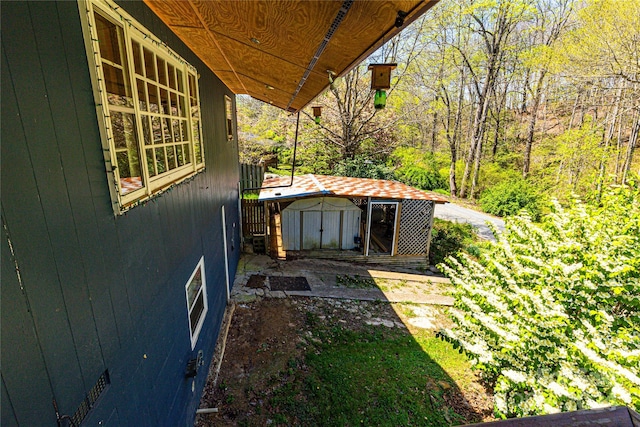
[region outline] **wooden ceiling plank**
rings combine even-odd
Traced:
[[[220,36],[230,38],[266,53],[283,59],[302,67],[306,67],[335,15],[340,7],[340,2],[332,1],[308,1],[290,0],[282,1],[264,0],[242,1],[224,1],[192,0],[203,13],[203,24],[210,30]],[[259,41],[255,44],[252,39]]]
[[[149,0],[145,0],[145,2],[156,15],[158,16],[169,26],[201,27],[201,23],[194,16],[191,8],[187,2],[181,1]]]
[[[330,69],[342,76],[435,4],[438,0],[356,0],[333,35],[322,55],[313,63],[313,59],[338,11],[344,4],[343,0],[253,0],[249,1],[211,0],[144,0],[154,13],[160,17],[228,87],[236,93],[246,93],[284,109],[288,106],[299,111],[330,85],[326,70]],[[402,27],[395,28],[395,19],[399,10],[409,12]],[[310,65],[314,65],[302,85],[299,84]],[[275,90],[265,89],[271,85]]]
[[[240,82],[244,89],[244,85],[241,79],[239,78],[233,65],[227,58],[224,51],[219,44],[217,40],[213,35],[210,30],[206,27],[202,16],[193,1],[194,0],[188,0],[188,2],[194,12],[198,18],[203,27],[206,31],[208,35],[215,44],[228,65],[230,69],[236,76],[236,77]]]

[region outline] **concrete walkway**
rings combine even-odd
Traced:
[[[495,238],[491,230],[486,223],[490,222],[500,231],[504,231],[505,225],[502,219],[458,205],[454,203],[448,203],[444,204],[437,204],[435,208],[434,217],[455,222],[464,222],[472,224],[477,230],[479,236],[485,239],[495,241]]]
[[[347,299],[371,301],[406,302],[422,304],[453,305],[453,298],[447,295],[450,284],[448,279],[430,272],[424,272],[404,267],[365,265],[339,261],[319,259],[303,259],[288,261],[274,260],[266,255],[244,254],[240,260],[231,297],[237,302],[249,302],[263,297],[284,298],[291,296],[300,296]],[[305,277],[311,289],[310,291],[271,291],[268,276]],[[256,288],[246,286],[252,275],[262,275],[267,277],[264,286]]]

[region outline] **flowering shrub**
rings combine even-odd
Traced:
[[[556,201],[551,212],[540,224],[534,224],[528,216],[517,216],[507,220],[506,230],[478,262],[463,254],[447,259],[448,266],[440,265],[455,286],[455,309],[451,312],[455,327],[442,332],[443,337],[451,341],[473,359],[477,366],[494,385],[496,414],[501,417],[532,415],[621,404],[640,410],[640,187],[636,184],[630,187],[615,189],[603,197],[600,208],[577,201],[565,210]]]

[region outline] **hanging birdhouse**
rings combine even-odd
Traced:
[[[397,64],[393,63],[387,64],[370,64],[368,69],[372,71],[371,82],[371,89],[376,90],[382,89],[382,90],[391,88],[390,87],[391,70],[397,68]]]
[[[320,124],[320,120],[322,112],[322,107],[320,106],[313,106],[312,109],[313,109],[313,113],[314,119],[316,124]]]
[[[370,64],[368,69],[372,71],[371,80],[371,89],[376,91],[374,99],[374,107],[377,109],[381,109],[385,107],[386,103],[386,94],[385,90],[390,88],[391,71],[398,66],[394,63],[389,63],[387,64]]]

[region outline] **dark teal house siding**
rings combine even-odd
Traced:
[[[208,369],[206,363],[193,380],[184,378],[186,363],[202,349],[207,365],[212,356],[226,302],[224,250],[228,251],[231,282],[239,259],[237,142],[226,140],[224,95],[234,96],[142,2],[119,2],[126,11],[198,69],[206,170],[162,195],[117,217],[112,209],[91,82],[77,3],[70,1],[51,2],[2,2],[1,185],[2,246],[1,250],[2,426],[56,426],[53,398],[62,414],[72,415],[103,372],[108,369],[111,382],[85,421],[86,425],[140,426],[191,425]],[[209,311],[194,351],[191,347],[184,287],[201,256],[204,256]],[[223,247],[221,207],[226,208],[227,248]]]

